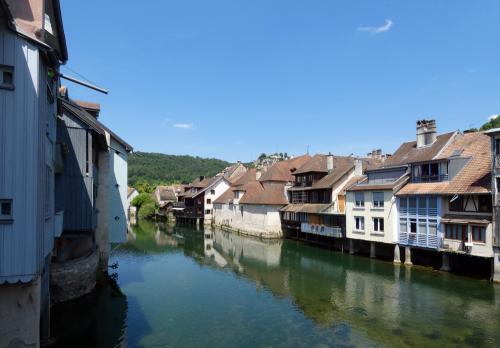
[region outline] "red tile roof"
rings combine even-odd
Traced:
[[[308,155],[303,155],[291,159],[278,162],[264,171],[258,181],[264,182],[268,181],[289,182],[295,181],[291,171],[299,168],[312,158]]]

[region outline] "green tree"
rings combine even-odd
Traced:
[[[492,118],[479,129],[482,131],[484,131],[495,128],[499,128],[500,126],[500,115],[496,115],[498,116]]]
[[[156,208],[156,206],[155,202],[146,202],[140,208],[138,213],[139,219],[146,219],[151,218],[154,216]]]
[[[154,203],[154,201],[150,194],[148,193],[142,192],[144,193],[141,193],[132,200],[131,203],[133,206],[137,207],[138,211],[144,204],[149,203]]]

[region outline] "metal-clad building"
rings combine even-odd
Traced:
[[[53,201],[53,187],[54,183],[53,164],[55,134],[56,102],[50,95],[56,88],[55,82],[48,79],[48,69],[38,45],[1,25],[0,30],[0,134],[0,199],[1,207],[0,228],[0,283],[28,282],[40,275],[45,259],[52,249],[54,216]]]

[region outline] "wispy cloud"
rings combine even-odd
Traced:
[[[174,124],[173,126],[174,128],[185,129],[191,129],[193,128],[193,124],[191,123],[177,123],[179,124]]]
[[[386,19],[384,24],[381,26],[376,27],[366,26],[362,26],[358,27],[358,31],[363,32],[367,32],[373,34],[378,34],[386,32],[390,30],[393,25],[393,21],[389,19]]]

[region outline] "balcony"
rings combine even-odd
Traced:
[[[306,223],[301,223],[301,230],[303,233],[307,233],[324,236],[338,238],[342,238],[343,236],[343,231],[341,227],[332,227],[321,225],[312,224]]]
[[[500,154],[495,154],[495,167],[496,169],[500,169]]]
[[[440,247],[441,243],[440,239],[435,235],[418,233],[400,232],[399,237],[399,245],[418,247],[433,249],[437,249]]]
[[[424,176],[412,177],[411,180],[412,183],[428,183],[439,182],[448,181],[449,179],[449,175],[447,174],[443,174],[439,175],[434,175]]]

